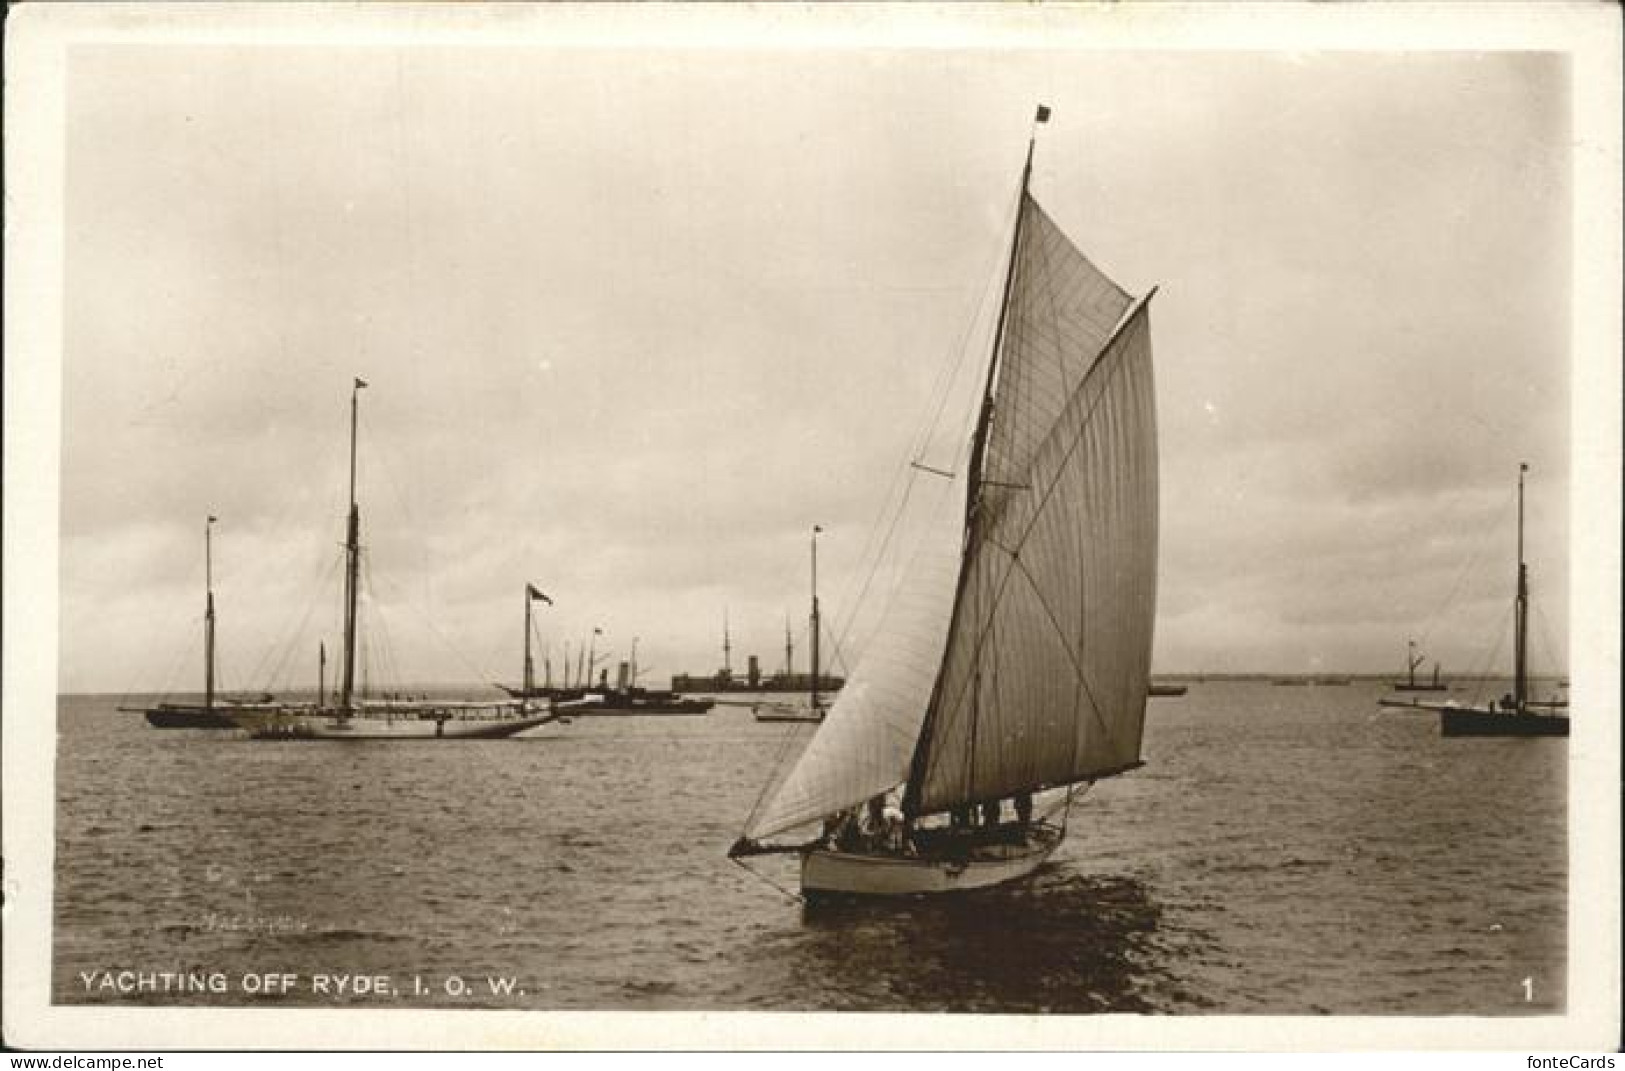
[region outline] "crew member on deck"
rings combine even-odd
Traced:
[[[1014,806],[1017,822],[1020,827],[1025,828],[1030,824],[1033,808],[1033,801],[1030,793],[1023,793],[1014,797]]]

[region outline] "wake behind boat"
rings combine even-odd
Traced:
[[[1155,411],[1146,296],[1134,301],[1079,251],[1028,192],[1034,146],[1030,139],[992,348],[967,462],[946,475],[965,483],[963,512],[945,518],[940,536],[914,554],[865,656],[792,771],[751,817],[728,855],[736,860],[773,852],[799,855],[801,891],[807,896],[935,894],[1000,884],[1033,873],[1062,842],[1074,787],[1138,768],[1150,672],[1156,582],[1157,494]],[[1064,790],[1059,822],[1034,818],[1035,792]],[[768,839],[822,822],[811,840],[778,844]]]
[[[510,736],[561,718],[567,710],[551,703],[539,708],[522,699],[466,702],[433,700],[367,700],[354,693],[360,549],[360,512],[356,497],[356,441],[358,394],[368,384],[357,377],[352,388],[349,467],[349,508],[345,549],[344,633],[339,692],[330,705],[322,694],[311,706],[287,704],[263,708],[229,710],[231,721],[257,739],[296,740],[322,739],[327,740],[474,739]]]

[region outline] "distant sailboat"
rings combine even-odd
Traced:
[[[1401,682],[1394,682],[1391,687],[1396,691],[1415,692],[1448,691],[1450,685],[1440,680],[1440,664],[1435,661],[1431,681],[1417,681],[1416,670],[1425,660],[1425,656],[1417,652],[1415,640],[1407,640],[1407,664],[1408,668],[1407,679]]]
[[[803,706],[772,702],[759,703],[753,711],[756,720],[762,722],[820,722],[824,719],[827,708],[820,695],[820,645],[821,619],[817,591],[817,537],[822,531],[820,526],[814,525],[811,537],[811,583],[810,646],[811,670],[808,680],[809,692],[807,704]],[[787,652],[789,649],[789,641],[787,636]]]
[[[1033,146],[1030,140],[1001,304],[967,465],[963,513],[932,549],[916,554],[889,610],[911,627],[882,627],[795,767],[748,819],[731,858],[779,852],[799,854],[801,888],[806,896],[929,894],[989,886],[1029,875],[1062,843],[1066,818],[1033,817],[1035,792],[1087,784],[1138,768],[1149,682],[1157,567],[1157,452],[1147,296],[1135,301],[1088,261],[1029,194]],[[822,822],[822,832],[810,840],[775,844],[768,839]]]
[[[342,660],[336,700],[329,706],[321,696],[315,705],[286,705],[269,709],[231,711],[232,721],[258,739],[378,740],[479,738],[506,737],[554,720],[561,715],[555,709],[532,709],[525,700],[482,702],[415,700],[367,701],[355,695],[355,667],[360,548],[360,513],[356,498],[356,434],[358,393],[368,385],[357,377],[353,386],[351,404],[349,481],[350,502],[347,526]]]
[[[119,707],[123,712],[142,712],[151,727],[162,729],[234,729],[238,724],[227,711],[268,710],[271,696],[264,696],[258,702],[248,703],[238,700],[229,700],[217,703],[215,691],[216,671],[215,648],[215,609],[212,585],[212,527],[218,519],[210,514],[205,523],[205,576],[206,600],[204,620],[204,700],[202,705],[161,702],[151,707]]]
[[[1440,714],[1441,734],[1445,736],[1567,736],[1570,729],[1565,700],[1540,701],[1529,697],[1527,635],[1529,604],[1529,585],[1528,568],[1524,558],[1524,484],[1529,465],[1521,463],[1519,468],[1518,503],[1517,566],[1514,606],[1514,646],[1513,691],[1500,700],[1478,705],[1380,699],[1381,706],[1434,711]]]

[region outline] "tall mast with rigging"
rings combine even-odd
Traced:
[[[1525,712],[1527,697],[1527,658],[1528,572],[1524,557],[1524,479],[1528,469],[1528,463],[1520,463],[1518,491],[1517,581],[1515,606],[1514,699],[1515,709],[1520,713]]]
[[[525,591],[524,622],[524,645],[522,691],[528,697],[534,686],[534,666],[531,645],[531,636],[532,632],[531,617],[532,587],[528,583]]]
[[[810,701],[813,711],[818,710],[820,702],[819,692],[820,688],[820,612],[817,593],[817,535],[822,531],[821,526],[813,525],[811,537],[811,600],[810,623],[810,655],[811,663],[810,686]]]
[[[958,622],[958,606],[964,599],[969,572],[965,566],[975,547],[986,447],[993,414],[1001,352],[1019,255],[1022,247],[1023,227],[1035,146],[1037,125],[1049,121],[1050,109],[1044,105],[1038,105],[1023,167],[1016,214],[997,321],[967,471],[966,507],[960,569],[951,621]],[[922,727],[905,793],[904,813],[912,816],[918,813],[918,784],[923,775],[934,720],[928,715]],[[942,682],[940,675],[928,709],[934,709]],[[955,625],[951,625],[948,643],[951,647]]]
[[[206,569],[205,648],[205,709],[212,709],[214,702],[215,680],[215,613],[212,586],[212,555],[211,530],[216,518],[212,515],[208,515],[205,527]]]
[[[349,507],[346,546],[346,570],[343,659],[339,705],[340,713],[347,714],[352,708],[354,679],[356,617],[359,563],[359,511],[356,499],[356,447],[358,400],[359,390],[367,387],[367,383],[356,377],[352,391],[349,466]]]

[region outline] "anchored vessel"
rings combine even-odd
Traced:
[[[515,699],[541,699],[570,704],[569,712],[572,717],[698,715],[707,714],[714,704],[710,701],[684,698],[672,692],[651,690],[637,686],[637,637],[633,638],[631,658],[620,666],[621,675],[616,687],[610,687],[606,680],[596,687],[556,687],[552,684],[551,665],[549,660],[546,682],[539,686],[535,683],[534,662],[531,646],[531,606],[536,600],[552,605],[552,600],[532,584],[527,583],[525,601],[525,641],[522,685],[517,688],[499,685],[502,690]],[[602,630],[594,630],[595,637]]]
[[[1420,692],[1449,691],[1449,685],[1440,679],[1440,664],[1435,660],[1431,681],[1417,681],[1416,670],[1425,660],[1425,656],[1417,652],[1415,640],[1407,640],[1407,677],[1406,681],[1394,682],[1391,687],[1396,691],[1407,692]]]
[[[821,621],[817,590],[817,537],[822,531],[820,526],[814,525],[811,536],[811,579],[810,646],[811,670],[808,677],[809,691],[806,706],[800,706],[769,701],[759,704],[753,710],[755,720],[762,722],[820,722],[824,719],[827,707],[820,694],[820,639]],[[787,677],[791,675],[787,655]],[[787,634],[787,652],[791,649]]]
[[[1035,793],[1089,784],[1138,767],[1150,671],[1157,565],[1157,454],[1147,295],[1134,301],[1081,253],[1029,193],[1033,144],[1029,141],[999,312],[967,461],[951,476],[966,495],[943,535],[917,552],[861,662],[794,768],[749,818],[731,858],[781,851],[799,854],[804,895],[912,895],[972,889],[1016,879],[1034,871],[1065,837],[1065,815],[1033,817]],[[774,843],[771,838],[822,822],[822,832],[809,841]]]
[[[1514,654],[1513,691],[1499,699],[1479,706],[1381,698],[1380,705],[1434,711],[1440,714],[1441,733],[1445,736],[1568,736],[1569,721],[1564,700],[1542,701],[1531,698],[1529,691],[1527,644],[1529,600],[1529,577],[1524,555],[1524,481],[1529,465],[1520,462],[1518,484],[1517,568],[1514,607]]]
[[[215,692],[215,610],[212,586],[212,527],[218,519],[210,514],[205,523],[205,577],[206,599],[204,619],[204,699],[202,705],[160,702],[150,707],[118,707],[123,712],[142,712],[151,727],[162,729],[234,729],[238,725],[229,712],[260,711],[275,709],[269,696],[262,696],[257,702],[234,699],[217,700]]]
[[[353,384],[351,406],[349,476],[350,501],[347,525],[343,647],[338,694],[331,705],[323,698],[311,706],[287,705],[229,712],[233,722],[259,739],[428,739],[505,737],[556,719],[561,712],[553,707],[535,709],[522,700],[475,702],[420,700],[363,700],[355,694],[354,681],[360,548],[360,513],[356,497],[356,418],[359,391],[368,385],[358,377]]]

